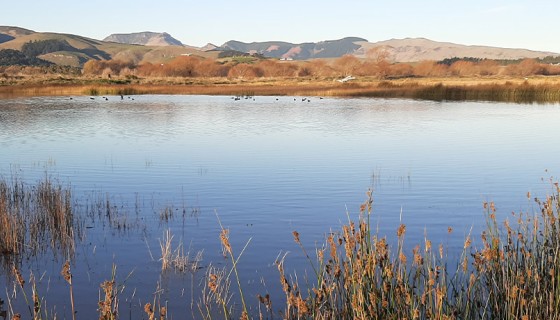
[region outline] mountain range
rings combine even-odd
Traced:
[[[50,40],[58,43],[58,46],[50,46],[51,50],[43,49],[37,57],[59,65],[81,66],[87,61],[93,59],[113,59],[136,63],[146,62],[162,63],[180,55],[196,55],[208,58],[217,58],[222,51],[256,54],[266,57],[290,60],[302,60],[322,58],[336,58],[347,54],[362,58],[384,58],[392,62],[413,62],[425,60],[440,60],[456,57],[466,57],[510,60],[528,58],[542,58],[548,56],[558,56],[559,53],[485,46],[471,46],[445,42],[439,42],[423,38],[394,39],[377,42],[370,42],[363,38],[353,37],[318,42],[296,43],[273,41],[247,43],[231,40],[219,46],[210,43],[201,48],[186,45],[167,33],[145,32],[122,34],[113,34],[102,40],[98,40],[71,34],[38,32],[18,27],[0,26],[0,50],[5,49],[21,50],[25,43],[44,40]]]

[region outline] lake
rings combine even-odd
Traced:
[[[356,219],[368,189],[373,190],[374,206],[371,223],[392,242],[401,221],[407,225],[406,244],[411,247],[422,242],[426,236],[436,243],[444,243],[452,254],[462,248],[464,237],[471,232],[476,240],[486,223],[482,203],[494,200],[501,218],[515,212],[535,210],[535,205],[525,197],[527,192],[544,197],[550,189],[549,178],[557,176],[560,150],[555,143],[560,132],[560,105],[365,99],[281,97],[257,97],[238,100],[223,96],[169,96],[149,95],[129,97],[45,97],[0,100],[0,176],[7,180],[17,177],[31,185],[48,176],[71,188],[77,212],[86,212],[97,204],[110,202],[111,210],[118,213],[120,228],[98,216],[83,219],[83,239],[78,241],[72,267],[75,302],[77,314],[88,319],[96,315],[100,283],[111,278],[113,264],[122,289],[120,307],[121,319],[143,316],[142,305],[155,299],[167,304],[172,318],[190,318],[193,300],[195,307],[206,267],[210,265],[221,267],[229,262],[222,257],[219,220],[230,232],[230,240],[236,255],[248,244],[238,264],[243,285],[254,306],[254,295],[268,293],[282,300],[275,260],[287,252],[285,267],[303,277],[309,265],[291,234],[295,229],[309,252],[322,245],[327,233],[338,230],[348,218]],[[49,252],[25,259],[20,269],[26,279],[32,271],[46,308],[63,320],[71,318],[68,288],[59,272],[64,261]],[[172,233],[174,249],[180,242],[192,256],[203,250],[200,268],[195,274],[161,270],[161,242],[167,229]],[[16,300],[9,269],[2,272],[0,299],[11,300],[18,312],[28,314],[20,294]],[[455,230],[448,236],[448,226]]]

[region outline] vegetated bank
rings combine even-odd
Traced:
[[[0,97],[88,95],[130,95],[153,94],[214,95],[289,96],[361,97],[422,99],[440,101],[451,100],[456,101],[465,100],[526,103],[560,103],[560,77],[506,78],[410,78],[387,80],[381,80],[371,77],[362,77],[342,84],[337,78],[288,78],[229,79],[225,78],[152,78],[105,79],[84,77],[63,77],[47,78],[30,81],[19,80],[0,86]]]

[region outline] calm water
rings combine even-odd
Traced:
[[[168,228],[174,235],[174,246],[181,242],[193,252],[204,250],[201,266],[226,264],[220,251],[218,215],[225,227],[231,229],[231,241],[237,253],[250,241],[239,265],[248,295],[270,293],[278,296],[278,278],[274,261],[280,252],[290,251],[285,266],[302,274],[306,265],[290,233],[296,229],[309,250],[322,242],[326,233],[339,227],[350,216],[355,217],[369,187],[374,190],[374,221],[381,233],[393,238],[401,216],[407,227],[406,241],[412,246],[428,235],[433,241],[446,243],[452,250],[462,245],[463,237],[472,229],[476,236],[484,224],[482,202],[495,201],[500,215],[535,209],[525,196],[527,192],[544,196],[549,188],[547,179],[558,174],[560,151],[556,141],[560,131],[560,107],[556,105],[530,105],[469,102],[435,102],[400,100],[312,98],[310,103],[291,97],[258,97],[253,100],[234,101],[229,97],[188,96],[137,96],[134,100],[109,97],[109,101],[84,97],[0,99],[0,175],[7,179],[15,175],[33,184],[47,174],[72,187],[75,199],[82,207],[100,197],[108,197],[129,222],[130,229],[120,231],[100,222],[87,221],[86,240],[79,244],[73,269],[76,305],[80,315],[95,315],[99,284],[110,277],[113,263],[117,268],[117,281],[126,282],[121,298],[121,318],[137,317],[144,303],[153,301],[156,289],[162,288],[161,301],[167,301],[174,318],[190,318],[191,274],[161,273],[159,240]],[[40,293],[61,318],[70,318],[68,290],[58,275],[63,262],[47,254],[24,263],[24,275],[29,276],[29,270],[42,277],[39,286]],[[2,278],[0,296],[4,301],[13,288]],[[169,222],[161,221],[159,214],[166,207],[176,213]],[[195,290],[203,274],[203,270],[195,275]],[[454,237],[447,236],[447,226],[454,228]]]

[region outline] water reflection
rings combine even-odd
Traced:
[[[302,267],[305,262],[294,243],[291,232],[297,229],[308,249],[323,242],[325,234],[341,225],[349,216],[355,216],[368,188],[374,189],[373,221],[379,233],[393,236],[402,220],[407,226],[406,244],[412,246],[422,241],[426,233],[435,242],[443,241],[452,248],[461,248],[466,233],[483,227],[482,202],[491,199],[503,215],[529,207],[524,194],[544,192],[548,186],[539,179],[557,172],[545,173],[545,169],[555,170],[560,151],[550,141],[559,131],[560,107],[466,102],[450,103],[402,100],[350,99],[317,99],[304,103],[291,97],[257,97],[253,100],[234,101],[228,97],[187,96],[137,96],[134,101],[112,97],[107,101],[85,97],[10,99],[0,101],[0,175],[9,176],[15,164],[24,181],[33,182],[44,176],[46,171],[71,184],[76,200],[88,213],[102,198],[98,218],[87,220],[86,239],[78,248],[74,276],[83,302],[98,293],[99,284],[111,274],[112,264],[116,264],[122,278],[134,270],[126,284],[139,290],[133,300],[151,301],[151,294],[159,284],[175,306],[190,300],[190,276],[161,273],[160,244],[167,228],[175,235],[173,248],[180,243],[194,252],[204,249],[203,268],[212,262],[222,264],[216,211],[230,232],[231,245],[238,250],[253,238],[240,264],[245,279],[268,278],[267,290],[272,293],[277,290],[275,261],[281,249],[290,251],[291,266]],[[62,263],[40,258],[28,268],[47,269],[52,278],[57,277]],[[66,305],[63,294],[50,291],[48,295]],[[95,315],[95,308],[86,304],[81,308]],[[457,237],[451,239],[447,234],[448,227],[452,227]],[[263,293],[262,287],[256,282],[254,294]],[[106,221],[107,210],[114,215],[110,223]],[[122,225],[133,226],[123,233]]]

